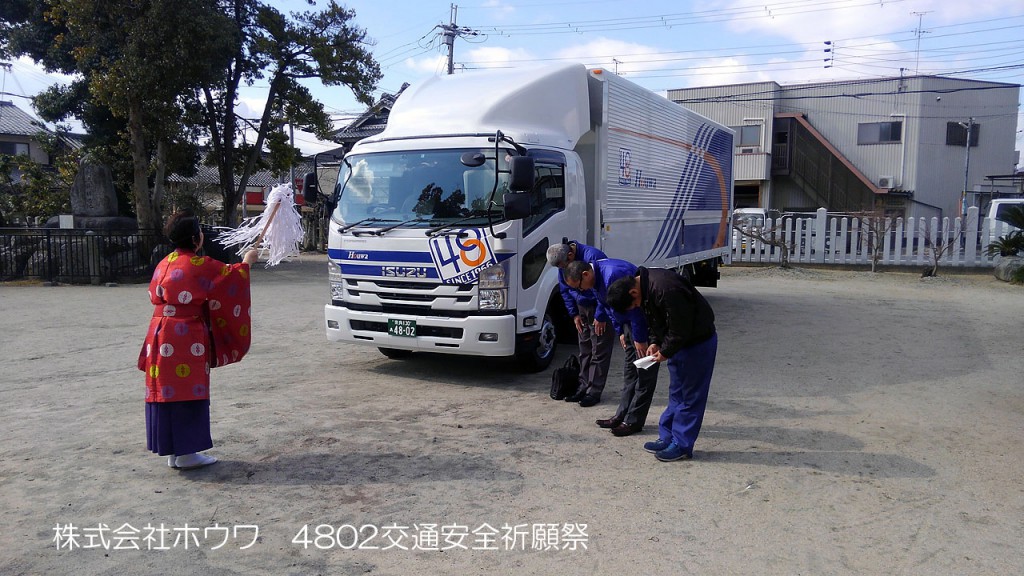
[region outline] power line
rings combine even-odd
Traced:
[[[516,25],[479,25],[478,29],[492,31],[496,34],[507,36],[518,35],[572,34],[643,29],[648,28],[665,28],[670,29],[676,26],[684,26],[767,17],[771,18],[799,14],[856,8],[873,5],[877,5],[877,0],[866,0],[857,4],[851,4],[846,0],[792,0],[773,3],[770,8],[762,3],[730,7],[720,7],[699,11],[619,18]],[[890,0],[889,4],[902,2],[906,0]]]
[[[709,53],[724,53],[732,57],[778,56],[814,50],[820,43],[791,43],[789,44],[777,44],[720,48],[711,50],[702,50],[700,54],[694,56],[692,51],[653,52],[633,55],[615,54],[592,56],[591,60],[610,59],[614,58],[625,64],[639,64],[663,62],[704,60],[710,57]],[[844,52],[857,52],[873,46],[887,46],[894,43],[898,44],[906,40],[876,41],[858,44],[853,41],[865,39],[876,39],[877,35],[845,38],[834,41],[833,45],[842,42]],[[561,61],[579,60],[574,56],[526,59],[480,60],[465,63],[469,65],[485,65],[495,63],[507,64],[512,63]],[[974,31],[935,35],[935,39],[969,34],[988,33],[1009,29],[1024,28],[1023,25],[982,29]],[[924,50],[926,53],[937,52],[947,53],[958,48],[944,47]],[[880,53],[896,55],[904,53],[894,50],[888,50]],[[961,47],[991,46],[993,43],[965,45]],[[658,58],[660,56],[670,56],[683,53],[683,56]],[[1019,41],[1005,41],[1015,43]]]
[[[774,101],[787,100],[818,100],[848,98],[861,98],[871,96],[890,96],[900,94],[949,94],[963,92],[985,91],[1000,89],[1019,89],[1018,85],[1000,85],[998,86],[983,86],[918,90],[893,90],[837,94],[786,96],[778,95],[779,90],[788,90],[786,88],[770,91],[773,96],[746,98],[747,94],[725,95],[680,99],[672,101],[682,104],[695,103]],[[812,85],[802,85],[798,88],[814,87]],[[751,95],[758,95],[766,92],[748,94]],[[891,78],[886,80],[891,81],[896,79]],[[872,82],[878,83],[880,79]],[[1024,69],[1024,64],[1020,65]]]

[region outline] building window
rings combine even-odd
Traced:
[[[872,144],[900,142],[902,138],[902,121],[892,122],[866,123],[858,124],[858,144]]]
[[[966,126],[962,125],[958,122],[947,122],[946,137],[946,145],[964,147],[966,142],[967,132]],[[975,123],[971,126],[970,147],[977,147],[979,141],[980,125]]]
[[[731,128],[736,131],[735,147],[758,147],[761,143],[761,131],[762,125],[751,125],[735,126]]]
[[[25,155],[29,155],[29,146],[27,143],[5,142],[0,142],[0,154],[10,156]]]

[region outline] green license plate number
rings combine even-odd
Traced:
[[[388,334],[390,335],[402,337],[416,337],[417,333],[417,328],[416,321],[412,320],[394,319],[388,319]]]

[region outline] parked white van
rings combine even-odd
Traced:
[[[1016,206],[1024,206],[1024,198],[1006,198],[992,200],[988,208],[987,217],[989,223],[988,236],[982,246],[984,248],[1001,237],[1006,236],[1012,232],[1020,229],[1010,225],[1006,220],[1006,214],[1009,209]]]
[[[763,228],[767,215],[765,208],[739,208],[734,210],[733,215],[733,222],[734,226]]]
[[[745,231],[763,231],[766,222],[767,214],[765,208],[739,208],[734,210],[733,215],[733,227]],[[741,251],[746,251],[749,243],[753,243],[753,239],[741,233],[739,234],[734,234],[737,238],[734,247]]]

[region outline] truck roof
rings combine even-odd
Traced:
[[[386,128],[379,136],[368,138],[367,142],[415,137],[495,133],[498,129],[519,143],[547,145],[571,150],[582,135],[589,131],[591,126],[588,86],[588,71],[582,63],[539,67],[472,71],[454,75],[436,76],[405,90],[397,100],[390,114]]]

